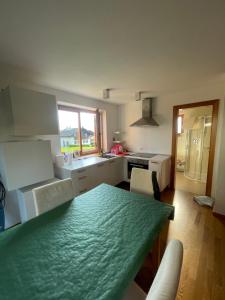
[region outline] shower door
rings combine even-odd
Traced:
[[[185,170],[184,175],[189,178],[195,180],[201,180],[201,171],[202,151],[202,138],[203,134],[202,129],[189,129],[187,132],[187,137],[186,142],[187,140],[186,149],[186,159]]]
[[[206,183],[207,178],[208,162],[210,145],[211,127],[211,116],[207,117],[203,117],[199,123],[201,128],[187,130],[186,147],[186,154],[185,152],[186,159],[185,170],[184,175],[190,179],[197,180]]]

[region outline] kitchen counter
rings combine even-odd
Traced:
[[[146,157],[135,155],[135,153],[131,152],[127,155],[123,155],[107,154],[108,155],[112,157],[112,158],[115,157],[122,157],[129,158],[140,159],[150,161],[154,161],[161,162],[165,160],[170,159],[171,157],[170,155],[162,154],[152,154],[152,157],[148,157],[148,158]]]
[[[74,159],[71,165],[66,164],[60,168],[55,165],[55,176],[60,179],[71,178],[73,183],[74,195],[79,195],[86,192],[91,189],[104,182],[111,185],[116,185],[123,181],[124,176],[123,167],[124,159],[117,157],[108,158],[96,156],[89,157],[83,157],[78,159]]]
[[[117,159],[117,157],[108,158],[104,158],[96,156],[92,156],[94,157],[87,157],[76,159],[74,159],[70,165],[66,164],[64,164],[61,168],[72,171],[72,170],[76,170],[80,169],[94,165],[97,165],[110,160]]]

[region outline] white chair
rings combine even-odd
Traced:
[[[183,257],[183,247],[182,243],[178,240],[173,240],[169,242],[154,280],[150,289],[147,295],[143,292],[139,286],[134,282],[129,287],[123,300],[175,300],[179,283],[181,269]]]
[[[154,193],[151,176],[152,172],[148,170],[144,169],[136,168],[132,168],[130,184],[130,191],[147,195],[153,195]]]
[[[44,186],[39,187],[32,190],[35,202],[36,211],[37,215],[39,215],[52,209],[74,198],[74,195],[72,181],[71,179],[65,179],[59,181],[44,185]]]

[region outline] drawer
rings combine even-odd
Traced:
[[[89,174],[87,173],[89,173],[91,168],[90,167],[88,168],[84,168],[76,170],[73,170],[72,172],[72,176],[84,176]]]
[[[84,168],[80,169],[72,171],[71,177],[76,180],[82,182],[86,180],[91,176],[91,169],[93,168]]]
[[[91,171],[92,168],[85,168],[78,170],[74,170],[72,173],[72,180],[76,196],[77,195],[81,194],[89,190],[93,187],[92,180],[93,182]]]

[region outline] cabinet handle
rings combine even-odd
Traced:
[[[150,163],[157,164],[159,164],[159,162],[154,161],[150,161]]]
[[[78,180],[82,180],[87,178],[87,176],[86,175],[78,177]]]
[[[78,170],[77,173],[82,173],[86,171],[86,169],[80,169],[82,170]]]

